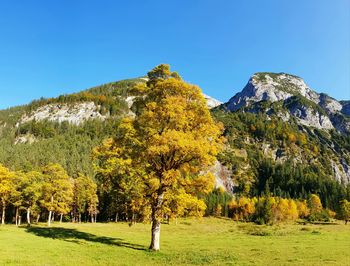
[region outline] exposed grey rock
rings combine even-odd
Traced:
[[[39,107],[38,109],[29,114],[24,115],[20,120],[19,124],[21,124],[35,120],[36,121],[41,121],[46,120],[60,123],[65,121],[73,124],[78,125],[89,119],[97,119],[104,120],[107,116],[101,115],[99,111],[99,106],[96,106],[94,102],[81,102],[83,103],[67,104],[50,104]]]
[[[333,124],[337,130],[337,131],[342,133],[345,134],[349,134],[350,130],[350,120],[345,117],[342,113],[331,114],[330,118]]]
[[[231,176],[232,176],[232,172],[218,161],[216,161],[214,165],[211,168],[210,166],[209,172],[210,172],[214,175],[215,179],[215,187],[218,188],[222,187],[223,188],[229,193],[232,193],[233,191],[234,185]]]
[[[343,107],[341,103],[325,94],[321,93],[320,96],[320,100],[319,105],[329,113],[337,113],[341,111]]]
[[[256,81],[253,76],[249,81],[242,91],[238,93],[232,98],[229,101],[226,105],[230,111],[235,111],[243,107],[247,106],[251,103],[258,102],[262,100],[267,100],[273,102],[289,98],[292,94],[277,90],[275,88],[278,84],[273,81],[267,76],[269,82],[263,83]]]
[[[343,114],[350,116],[350,101],[343,101],[341,102],[342,106],[342,110],[341,110]]]
[[[27,135],[23,135],[16,137],[14,144],[16,145],[17,144],[22,144],[26,143],[31,144],[37,141],[37,140],[34,135],[30,134],[25,134]]]
[[[306,126],[313,127],[320,129],[332,129],[334,128],[328,116],[323,115],[316,111],[312,109],[305,106],[296,106],[292,108],[291,107],[290,112],[293,116],[297,118],[299,123]]]
[[[331,162],[332,164],[332,168],[334,175],[334,177],[338,182],[346,185],[346,184],[350,183],[350,167],[346,164],[345,160],[341,160],[340,163],[337,163],[333,161]]]
[[[279,117],[285,122],[289,121],[290,117],[290,116],[289,112],[278,112],[280,113],[275,114]]]
[[[223,103],[205,94],[202,95],[206,98],[204,99],[206,99],[208,108],[212,109],[213,108],[218,106],[222,104]]]
[[[309,100],[315,102],[313,103],[318,103],[319,101],[319,94],[314,91],[308,87],[304,81],[300,78],[292,75],[286,74],[282,73],[284,74],[277,75],[278,84],[283,88],[295,95],[295,94],[299,94],[305,97]]]
[[[137,97],[133,96],[129,96],[125,98],[126,103],[127,101],[128,108],[131,108],[134,102],[134,99]]]

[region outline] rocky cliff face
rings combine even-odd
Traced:
[[[332,168],[334,176],[334,177],[337,181],[341,183],[346,184],[350,183],[350,168],[349,166],[344,159],[342,159],[338,162],[336,162],[332,161]]]
[[[320,112],[302,104],[298,102],[288,107],[288,109],[290,114],[295,117],[300,124],[303,125],[320,129],[332,129],[334,128],[332,123],[327,115],[325,115]]]
[[[27,113],[22,116],[20,120],[17,124],[18,125],[33,121],[40,121],[47,120],[53,122],[59,122],[57,123],[67,122],[74,125],[79,125],[90,119],[95,119],[104,120],[109,117],[109,114],[101,114],[101,106],[97,105],[93,102],[79,102],[71,104],[63,104],[59,103],[53,104],[48,104],[40,107],[30,113]],[[223,103],[209,96],[205,95],[204,96],[207,101],[208,108],[213,108]],[[133,104],[135,97],[133,96],[129,96],[124,99],[130,109]]]
[[[350,101],[343,101],[341,102],[342,106],[342,113],[346,115],[350,116]]]
[[[19,123],[20,124],[26,123],[34,120],[37,121],[41,121],[46,120],[59,123],[63,122],[67,122],[71,124],[78,125],[84,122],[89,119],[98,119],[103,120],[108,116],[101,115],[100,111],[99,113],[100,106],[98,106],[93,102],[81,102],[83,103],[67,104],[50,104],[40,107],[36,110],[31,113],[23,115]]]

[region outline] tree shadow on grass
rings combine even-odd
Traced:
[[[82,240],[89,242],[99,243],[113,246],[124,247],[136,250],[148,250],[144,246],[136,244],[125,242],[121,240],[123,239],[109,237],[97,236],[93,234],[88,233],[76,230],[77,229],[71,229],[59,227],[50,228],[48,227],[28,227],[25,232],[31,233],[37,236],[55,239],[63,240],[69,242],[80,244]]]

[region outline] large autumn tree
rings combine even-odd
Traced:
[[[61,214],[68,212],[71,205],[73,195],[72,182],[70,178],[62,166],[58,164],[53,164],[51,163],[43,168],[43,178],[44,182],[43,187],[43,194],[42,205],[47,209],[49,213],[48,218],[48,226],[50,226],[53,212]]]
[[[171,72],[169,65],[159,65],[148,73],[148,83],[136,86],[133,93],[139,95],[134,104],[135,116],[126,118],[120,124],[118,134],[113,138],[105,141],[103,145],[95,149],[95,156],[98,160],[97,167],[101,179],[108,184],[115,182],[123,184],[132,184],[133,203],[135,208],[142,208],[141,212],[146,213],[148,207],[152,223],[152,237],[150,248],[156,251],[160,249],[160,228],[162,216],[170,211],[173,216],[175,212],[184,213],[184,209],[202,210],[204,202],[196,197],[201,193],[209,192],[213,187],[213,176],[207,173],[206,169],[215,162],[215,156],[223,147],[222,125],[213,120],[199,87],[184,82],[176,72]],[[174,199],[180,202],[174,205]]]

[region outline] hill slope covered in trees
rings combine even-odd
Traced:
[[[226,150],[219,156],[220,165],[215,170],[215,174],[223,179],[227,191],[239,195],[256,196],[261,194],[268,184],[269,188],[276,196],[300,198],[304,198],[311,193],[318,193],[326,207],[332,207],[349,192],[346,188],[350,180],[350,133],[349,101],[339,102],[324,94],[319,94],[310,89],[302,79],[291,75],[270,73],[257,73],[249,81],[246,87],[226,103],[221,105],[214,99],[207,97],[209,107],[213,107],[212,112],[213,116],[224,124],[226,137],[228,141]],[[76,176],[80,173],[94,177],[94,171],[92,167],[91,150],[101,143],[103,139],[116,133],[120,119],[126,115],[132,115],[138,108],[133,89],[137,84],[146,82],[147,78],[136,78],[106,84],[73,94],[60,96],[56,98],[36,100],[27,105],[0,111],[0,163],[13,170],[36,170],[50,163],[58,163],[64,167],[70,176]]]

